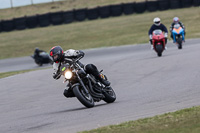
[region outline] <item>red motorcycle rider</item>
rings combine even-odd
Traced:
[[[155,17],[153,21],[154,23],[149,30],[148,34],[150,39],[151,49],[153,49],[152,40],[152,35],[154,30],[158,30],[159,29],[166,34],[164,34],[165,40],[165,45],[167,42],[168,31],[165,25],[161,23],[161,19],[157,17],[156,18]],[[166,45],[165,48],[166,49],[167,49]]]

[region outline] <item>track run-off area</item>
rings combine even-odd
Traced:
[[[186,108],[200,105],[200,91],[199,87],[200,83],[200,63],[199,59],[200,55],[200,39],[192,39],[183,44],[183,49],[179,50],[171,41],[167,45],[168,49],[163,52],[163,57],[158,57],[154,50],[150,50],[150,44],[132,45],[83,50],[86,56],[81,60],[84,64],[91,63],[95,64],[99,70],[103,69],[110,81],[112,87],[115,91],[117,98],[114,103],[108,104],[102,101],[98,103],[92,108],[86,108],[75,98],[66,98],[62,95],[66,84],[63,84],[64,76],[57,80],[53,80],[52,75],[53,70],[50,65],[44,65],[43,67],[48,69],[41,69],[0,79],[0,133],[74,133],[78,131],[88,130],[108,125],[115,124],[131,120],[153,116]],[[4,72],[39,68],[30,57],[21,57],[23,58],[8,59],[0,60],[0,72]]]

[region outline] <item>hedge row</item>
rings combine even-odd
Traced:
[[[66,24],[76,21],[84,21],[85,19],[92,20],[100,18],[107,18],[111,16],[119,16],[123,14],[127,15],[130,14],[137,13],[141,13],[145,11],[149,11],[151,12],[159,10],[163,10],[174,9],[178,8],[196,6],[200,6],[200,0],[160,0],[156,1],[148,1],[137,3],[133,2],[133,3],[120,4],[116,5],[110,5],[106,6],[98,7],[91,9],[83,8],[85,9],[79,9],[68,11],[62,11],[54,13],[50,13],[39,15],[32,16],[28,16],[17,18],[15,18],[11,20],[2,20],[0,23],[0,32],[5,31],[19,30],[23,30],[27,28],[44,27],[51,25],[55,25]]]

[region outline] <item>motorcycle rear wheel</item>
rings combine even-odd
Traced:
[[[41,62],[37,61],[34,62],[39,66],[42,66],[43,64]]]
[[[73,91],[78,100],[86,107],[89,108],[94,107],[94,101],[91,95],[86,93],[83,88],[79,86],[75,86],[73,89]]]

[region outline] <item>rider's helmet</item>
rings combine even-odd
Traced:
[[[173,20],[174,23],[178,23],[179,22],[179,18],[178,17],[174,17]]]
[[[36,46],[34,53],[37,57],[38,56],[40,52],[39,48],[37,47]]]
[[[50,55],[52,58],[54,62],[58,62],[61,61],[61,60],[63,56],[63,49],[59,46],[56,46],[52,47],[50,51]]]
[[[160,20],[161,22],[160,18],[156,17],[156,19],[155,17],[153,21],[156,26],[159,26],[160,24]]]
[[[39,48],[37,46],[35,49],[35,52],[39,53]]]

